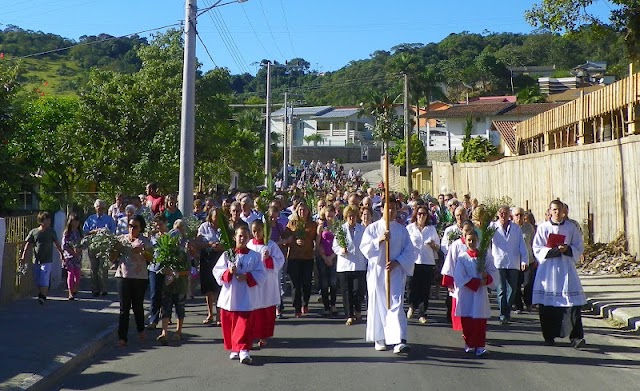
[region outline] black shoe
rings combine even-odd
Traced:
[[[108,292],[104,291],[106,292],[102,292],[101,295],[103,296],[107,296],[108,294]]]
[[[555,340],[553,339],[546,339],[545,338],[544,345],[549,346],[554,346],[555,344]]]
[[[39,295],[37,299],[37,300],[40,305],[44,305],[45,304],[45,300],[46,300],[44,296],[40,295]]]
[[[92,296],[96,297],[100,296],[100,293],[98,292],[92,292]]]

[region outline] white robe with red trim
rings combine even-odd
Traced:
[[[285,262],[285,257],[277,244],[270,240],[266,245],[255,243],[252,239],[247,245],[248,248],[260,254],[265,268],[266,278],[264,283],[258,286],[259,295],[256,309],[272,307],[280,304],[280,296],[281,298],[279,272]],[[269,257],[263,256],[267,250],[269,253]]]
[[[259,300],[259,291],[258,286],[264,283],[267,277],[261,255],[254,251],[249,250],[248,254],[235,254],[231,260],[227,252],[223,253],[214,267],[213,274],[216,280],[221,287],[218,299],[217,306],[228,311],[251,311],[258,308]],[[231,275],[228,270],[229,266],[235,261],[237,269],[235,274]],[[240,281],[235,276],[240,274],[246,274],[248,278],[244,281]]]

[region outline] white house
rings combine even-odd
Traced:
[[[498,146],[500,151],[507,156],[515,154],[515,132],[512,128],[514,124],[561,105],[560,103],[543,103],[519,105],[513,102],[485,103],[481,101],[467,104],[456,104],[445,110],[430,112],[428,117],[440,120],[444,126],[431,129],[428,141],[429,151],[448,150],[450,145],[451,151],[461,151],[467,119],[472,118],[473,127],[471,133],[472,137],[483,137],[490,140],[492,144]]]
[[[359,108],[353,107],[313,106],[315,107],[296,107],[288,110],[289,120],[289,136],[293,137],[290,145],[297,146],[306,145],[303,137],[318,134],[322,137],[322,141],[318,142],[317,146],[341,146],[371,144],[373,135],[367,125],[373,124],[373,118],[358,116]],[[271,129],[282,136],[284,123],[284,108],[271,113]],[[285,139],[281,136],[280,143]]]

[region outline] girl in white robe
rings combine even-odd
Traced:
[[[221,288],[217,303],[220,310],[221,324],[225,350],[231,350],[229,359],[239,359],[242,364],[250,364],[252,360],[249,353],[253,343],[253,336],[251,328],[251,313],[257,307],[259,294],[257,286],[264,283],[266,276],[261,254],[248,249],[246,245],[249,240],[250,235],[246,226],[241,226],[236,229],[235,233],[236,247],[232,256],[226,251],[221,255],[213,269],[214,276]]]
[[[539,305],[539,314],[543,336],[547,345],[553,345],[556,338],[570,337],[572,347],[580,348],[585,345],[584,334],[581,317],[581,307],[586,304],[586,298],[575,266],[583,252],[583,240],[581,232],[575,224],[565,219],[564,204],[557,200],[551,203],[550,207],[551,219],[539,225],[532,246],[534,254],[539,263],[533,288],[533,303]]]
[[[454,273],[455,267],[459,254],[466,252],[467,248],[465,236],[467,233],[474,230],[474,226],[472,222],[467,220],[462,225],[462,236],[449,245],[441,271],[442,279],[441,285],[447,288],[451,302],[451,312],[450,317],[453,330],[462,331],[462,325],[460,317],[455,315],[455,311],[457,303],[456,288],[454,277]]]
[[[253,238],[247,245],[248,248],[260,254],[262,258],[266,274],[266,278],[264,283],[258,286],[258,297],[255,309],[252,314],[253,335],[254,339],[258,339],[258,345],[262,347],[266,346],[268,338],[272,337],[274,333],[276,314],[276,308],[280,303],[280,299],[281,295],[279,273],[285,262],[285,258],[277,244],[270,240],[265,244],[264,239],[264,223],[260,220],[256,220],[252,222],[251,227]]]
[[[487,286],[491,286],[498,276],[498,272],[494,265],[492,255],[488,250],[485,255],[485,269],[480,273],[478,266],[478,259],[479,253],[477,248],[479,240],[475,231],[471,230],[465,237],[468,250],[458,253],[454,271],[455,286],[457,301],[455,315],[461,318],[466,353],[473,351],[479,357],[487,353],[485,348],[487,319],[490,318],[490,305]]]

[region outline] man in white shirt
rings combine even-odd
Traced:
[[[241,199],[240,203],[242,210],[240,217],[248,226],[251,226],[252,222],[256,220],[261,219],[261,215],[257,212],[253,210],[253,201],[250,197],[246,196]]]
[[[504,325],[510,323],[511,307],[514,303],[516,290],[518,285],[519,272],[525,270],[529,262],[528,252],[525,244],[520,226],[510,220],[511,213],[509,206],[503,205],[498,212],[498,220],[490,224],[497,229],[492,240],[491,252],[494,259],[494,264],[499,273],[499,278],[497,282],[497,296],[500,313],[500,323]]]

